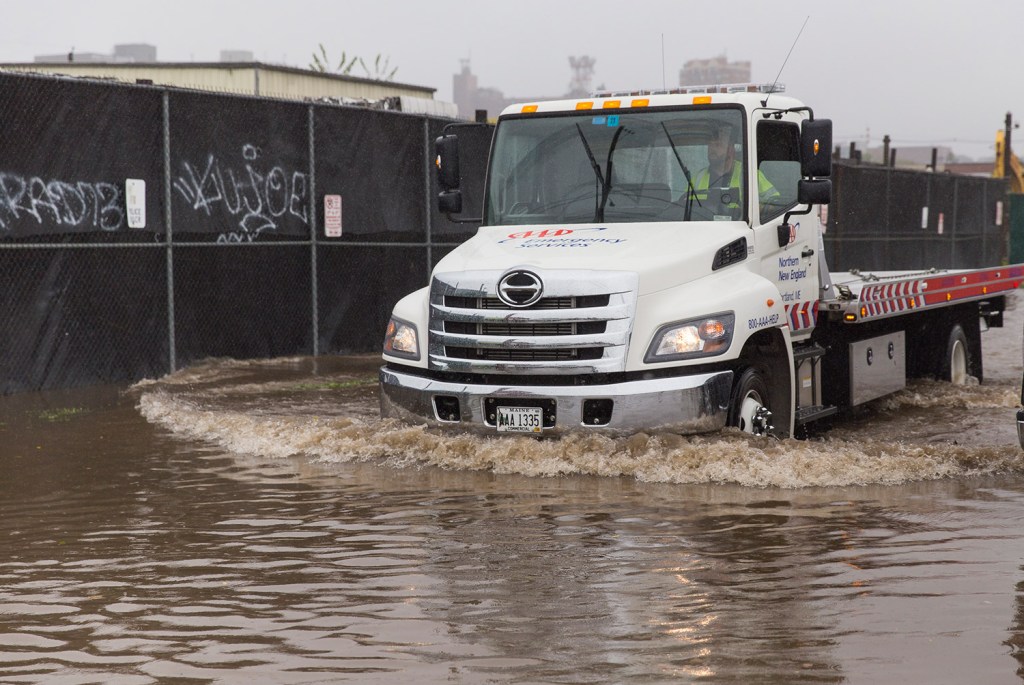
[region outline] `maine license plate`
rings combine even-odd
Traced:
[[[539,407],[507,406],[498,406],[497,411],[497,432],[517,432],[540,433],[543,427],[543,409]]]

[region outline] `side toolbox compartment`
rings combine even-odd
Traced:
[[[906,354],[905,335],[903,330],[864,340],[849,343],[850,405],[854,406],[903,389],[906,385]]]

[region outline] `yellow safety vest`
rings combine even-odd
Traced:
[[[759,198],[762,203],[771,198],[779,195],[777,190],[759,169],[758,174],[758,184]],[[698,200],[707,200],[710,181],[710,170],[706,168],[698,174],[694,189]],[[741,161],[735,161],[729,187],[740,189],[742,176],[742,165]],[[739,207],[738,198],[737,202],[729,203],[729,207]]]

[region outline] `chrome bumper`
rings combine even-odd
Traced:
[[[404,373],[384,367],[380,371],[382,416],[458,431],[496,435],[494,420],[485,413],[485,401],[492,399],[554,402],[555,424],[542,432],[543,436],[592,432],[623,434],[645,431],[660,431],[684,434],[708,432],[720,429],[726,425],[733,375],[732,371],[589,386],[521,386],[471,385],[445,382]],[[611,400],[611,413],[596,425],[584,423],[584,405],[587,400]],[[441,398],[443,409],[458,401],[459,420],[444,420],[439,413],[437,398]]]

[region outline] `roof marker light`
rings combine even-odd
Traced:
[[[576,103],[575,110],[591,110],[594,103],[590,101],[582,101]]]
[[[632,99],[630,107],[646,107],[650,105],[650,100],[646,98],[639,99]]]
[[[593,98],[657,95],[680,95],[700,93],[765,93],[780,94],[785,92],[785,85],[776,82],[769,84],[743,83],[699,85],[687,86],[676,88],[634,89],[619,91],[608,90],[594,91],[589,95]]]
[[[532,105],[524,105],[522,108],[521,113],[535,113],[538,109],[538,105],[534,104]]]
[[[621,100],[606,100],[602,106],[605,109],[615,109],[621,107]]]
[[[709,94],[704,96],[697,96],[693,98],[692,103],[693,105],[709,104],[712,102],[712,98]]]

